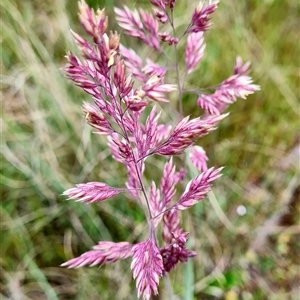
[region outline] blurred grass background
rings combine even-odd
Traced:
[[[112,161],[104,139],[92,134],[90,128],[83,122],[80,105],[90,98],[64,79],[59,69],[65,64],[64,56],[67,50],[74,50],[69,27],[82,34],[77,17],[77,0],[33,1],[3,0],[1,4],[2,36],[2,112],[1,167],[1,233],[0,288],[2,299],[135,299],[135,290],[129,269],[130,262],[126,261],[98,268],[71,270],[58,267],[62,262],[86,251],[100,240],[129,241],[133,242],[143,235],[145,225],[141,211],[136,205],[121,196],[100,205],[85,205],[65,200],[61,193],[76,183],[99,180],[112,185],[122,185],[125,181],[125,170]],[[201,65],[189,78],[190,86],[205,87],[215,85],[231,75],[237,54],[252,62],[252,76],[262,90],[244,101],[240,100],[229,108],[230,117],[223,121],[217,130],[198,142],[208,152],[210,166],[225,166],[224,175],[215,185],[210,197],[183,215],[184,227],[191,232],[190,245],[199,255],[187,265],[178,267],[170,276],[175,299],[246,299],[299,299],[299,218],[300,214],[299,195],[299,128],[299,1],[259,0],[237,1],[223,0],[213,18],[214,26],[205,35],[207,46]],[[123,5],[124,1],[90,0],[89,4],[94,7],[106,7],[111,29],[117,29],[113,16],[113,7]],[[188,21],[196,1],[186,6],[185,1],[177,1],[176,22],[182,26]],[[186,114],[200,115],[194,95],[184,97],[184,109]],[[143,55],[154,55],[140,47],[136,40],[121,40]],[[159,175],[164,161],[155,157],[149,162]],[[168,299],[163,280],[159,299]],[[170,105],[162,105],[166,121],[170,112]],[[246,208],[246,214],[242,216],[236,212],[240,204]],[[148,1],[138,1],[143,7],[149,8]],[[125,1],[131,7],[138,4]],[[183,55],[179,66],[184,67]]]

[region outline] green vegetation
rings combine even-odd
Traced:
[[[81,116],[81,102],[90,98],[68,82],[59,70],[65,63],[63,57],[67,49],[74,49],[69,28],[82,32],[76,17],[77,9],[76,0],[34,1],[3,0],[1,4],[2,33],[2,109],[3,129],[1,145],[1,232],[0,289],[3,299],[135,299],[135,291],[128,260],[99,268],[71,270],[60,268],[61,263],[87,250],[99,240],[135,241],[142,235],[145,228],[141,211],[135,203],[121,196],[98,205],[86,205],[65,200],[61,193],[76,183],[99,180],[112,185],[122,185],[125,181],[125,170],[112,160],[104,138],[94,135]],[[254,299],[296,299],[299,292],[297,287],[300,277],[296,256],[300,253],[299,236],[300,198],[299,175],[299,73],[299,14],[300,6],[298,1],[260,0],[238,1],[222,1],[213,17],[214,26],[205,35],[207,47],[201,66],[190,78],[191,87],[210,87],[231,75],[237,54],[252,62],[252,76],[262,89],[246,101],[240,100],[229,108],[230,117],[223,121],[217,130],[200,141],[209,156],[209,166],[226,166],[223,177],[217,181],[209,198],[197,205],[190,214],[184,214],[185,225],[191,236],[190,245],[199,255],[186,266],[181,266],[169,277],[176,299]],[[110,29],[118,28],[113,19],[113,5],[121,6],[121,1],[92,1],[86,1],[95,7],[106,6],[110,19]],[[184,1],[178,1],[177,24],[186,24],[195,3],[185,7]],[[184,109],[186,114],[200,115],[194,95],[184,97]],[[164,161],[155,156],[150,162],[159,174]],[[237,214],[238,205],[245,205],[247,212],[243,217]],[[169,105],[161,105],[166,120],[171,113]],[[167,299],[163,283],[159,299]],[[136,48],[135,40],[126,41],[122,41]],[[137,47],[147,55],[153,54]],[[148,6],[148,1],[144,0],[142,4]]]

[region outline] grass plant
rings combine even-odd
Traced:
[[[63,78],[60,69],[65,63],[63,57],[67,49],[74,49],[69,28],[78,29],[76,0],[34,1],[3,0],[1,4],[2,32],[2,115],[1,164],[1,231],[0,290],[2,299],[136,299],[128,261],[117,263],[108,267],[73,270],[59,268],[61,263],[85,251],[100,240],[126,240],[134,242],[145,230],[140,208],[133,203],[127,206],[120,195],[108,202],[88,206],[66,201],[60,194],[75,183],[94,180],[98,178],[113,186],[125,181],[125,172],[121,167],[112,168],[110,154],[103,141],[93,134],[82,118],[79,106],[89,98]],[[184,213],[185,226],[192,237],[190,244],[198,254],[189,265],[179,267],[170,277],[176,299],[246,299],[297,299],[300,275],[297,263],[300,248],[299,241],[300,194],[299,137],[299,6],[298,1],[257,0],[241,1],[227,0],[221,2],[217,11],[212,18],[214,25],[205,35],[207,49],[200,68],[192,75],[191,86],[209,86],[229,76],[237,54],[252,62],[252,76],[261,87],[261,91],[249,97],[246,102],[239,100],[229,108],[231,116],[220,124],[218,130],[201,140],[201,145],[209,155],[209,166],[226,166],[208,201],[201,202],[188,213]],[[121,1],[94,1],[86,1],[94,7],[104,7],[113,21],[113,6],[121,6]],[[195,99],[185,94],[183,101],[184,113],[197,116]],[[186,19],[193,8],[178,0],[179,11],[187,13],[174,16],[178,23],[187,23]],[[166,299],[164,293],[168,284],[162,284],[159,299]],[[238,215],[237,208],[242,205],[246,208],[246,215]],[[153,160],[153,168],[162,169],[162,162]],[[170,114],[166,106],[165,119]],[[140,1],[147,8],[148,1]],[[110,28],[118,27],[110,21]]]

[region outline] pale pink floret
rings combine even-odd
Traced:
[[[183,178],[185,178],[187,174],[187,170],[185,168],[181,168],[179,171],[174,174],[174,184],[176,184],[183,180],[185,179]]]
[[[117,50],[119,43],[119,38],[117,34],[110,34],[109,38],[106,34],[98,38],[99,44],[93,46],[84,39],[74,32],[71,31],[77,45],[80,50],[82,55],[86,59],[81,62],[78,58],[70,53],[66,54],[69,62],[65,69],[68,78],[72,80],[85,91],[95,97],[102,97],[99,88],[103,88],[106,94],[107,92],[109,78],[108,75],[109,70],[118,60]]]
[[[124,59],[125,64],[129,70],[132,75],[138,80],[144,83],[152,76],[154,75],[158,76],[162,80],[166,73],[167,69],[166,67],[163,67],[155,63],[148,58],[146,58],[146,64],[144,67],[142,60],[137,54],[134,50],[130,49],[127,48],[122,45],[120,45],[120,52],[122,56]]]
[[[214,1],[216,2],[210,4],[206,6],[201,2],[200,3],[194,11],[192,18],[192,20],[186,32],[186,33],[197,32],[202,32],[208,30],[211,25],[212,24],[208,21],[210,20],[210,15],[217,9],[218,1]]]
[[[175,182],[175,167],[173,164],[173,158],[171,157],[169,161],[165,164],[160,184],[160,188],[162,196],[162,202],[164,207],[167,207],[171,201],[174,196],[176,191],[175,188],[175,184],[178,182]]]
[[[144,43],[152,47],[156,50],[160,50],[160,48],[158,34],[159,25],[157,21],[152,15],[141,9],[140,8],[140,12],[144,26],[146,34],[144,39],[142,39]]]
[[[71,30],[71,32],[76,43],[81,52],[82,56],[88,60],[94,63],[96,62],[97,70],[99,72],[103,75],[107,75],[107,73],[110,67],[115,64],[118,59],[117,51],[118,51],[120,39],[118,33],[114,32],[110,32],[109,37],[106,33],[96,32],[94,36],[94,42],[93,46],[78,34]],[[101,13],[105,13],[102,10]]]
[[[81,52],[82,56],[88,59],[97,59],[97,54],[95,49],[88,41],[83,38],[78,34],[72,30],[70,30],[71,33],[76,44],[78,48]]]
[[[138,112],[142,112],[145,107],[149,105],[149,102],[144,91],[143,92],[141,88],[136,90],[128,97],[123,99],[124,100],[127,107],[132,111]]]
[[[171,209],[163,215],[163,230],[162,235],[163,239],[166,243],[170,243],[174,234],[180,234],[184,231],[180,228],[180,222],[178,212],[176,209]]]
[[[199,32],[195,33],[190,33],[188,36],[185,54],[185,58],[186,66],[187,73],[191,73],[195,68],[203,56],[204,55],[204,51],[206,46],[204,42],[203,34],[202,32]]]
[[[105,115],[100,111],[98,107],[93,105],[89,103],[84,103],[83,108],[84,115],[87,123],[91,126],[95,128],[96,130],[94,133],[101,135],[109,135],[113,133],[113,129],[110,123]]]
[[[180,210],[185,210],[189,208],[197,203],[201,200],[204,199],[207,194],[210,190],[211,185],[213,181],[223,175],[220,173],[223,168],[214,169],[216,168],[211,168],[199,175],[188,183],[184,192],[177,202],[174,206],[175,209]]]
[[[158,23],[156,19],[152,16],[143,10],[141,8],[139,11],[135,10],[130,10],[128,7],[124,6],[124,9],[115,8],[116,18],[120,27],[123,28],[126,34],[141,39],[143,42],[156,50],[160,49],[158,34]]]
[[[144,34],[143,29],[143,25],[138,11],[136,10],[131,10],[126,6],[124,6],[124,9],[114,8],[114,10],[116,14],[116,19],[118,22],[119,26],[123,28],[127,34],[137,37],[142,38]]]
[[[126,100],[126,104],[130,110],[139,111],[149,104],[150,99],[154,101],[161,102],[169,102],[165,94],[175,90],[177,85],[171,84],[163,84],[163,78],[155,74],[148,78],[146,82],[132,93]]]
[[[142,71],[146,74],[144,75],[148,76],[146,77],[155,75],[162,79],[163,79],[166,73],[167,69],[166,67],[163,67],[155,63],[148,58],[146,60],[146,64],[143,68]]]
[[[124,65],[123,61],[120,61],[116,64],[114,72],[114,83],[117,89],[118,89],[119,95],[122,98],[127,96],[131,91],[133,86],[133,82],[130,74],[128,77],[126,74],[125,63]]]
[[[147,154],[154,146],[157,142],[158,121],[161,113],[156,113],[156,107],[154,106],[149,115],[146,121],[145,127],[145,131],[143,137],[141,141],[142,150],[140,154],[141,157]]]
[[[163,124],[159,124],[157,128],[157,143],[160,143],[160,142],[168,137],[172,128],[172,126],[170,125]],[[159,144],[155,145],[157,146]]]
[[[104,10],[100,10],[98,9],[95,14],[94,9],[90,9],[84,0],[79,1],[79,18],[82,25],[86,32],[90,35],[94,37],[94,41],[97,42],[98,38],[102,36],[105,32],[106,31],[108,22],[107,17],[104,13]]]
[[[214,93],[210,95],[203,94],[198,98],[197,102],[200,107],[204,109],[207,113],[212,114],[219,114],[223,112],[230,104],[234,102],[239,98],[246,99],[247,96],[254,93],[256,91],[260,90],[260,86],[253,84],[252,78],[248,75],[250,63],[248,62],[243,65],[242,60],[238,56],[234,70],[234,74],[230,77],[222,82]]]
[[[143,297],[143,300],[150,300],[152,294],[157,295],[158,293],[158,286],[160,277],[163,275],[163,261],[160,252],[153,239],[149,238],[147,241],[136,244],[133,248],[133,256],[131,266],[133,273],[133,277],[136,281],[136,286],[138,293],[138,298]]]
[[[141,71],[143,67],[142,60],[133,49],[129,49],[125,47],[122,45],[120,45],[120,52],[124,59],[126,65],[129,70],[134,77],[138,80],[142,82],[145,82],[147,78],[146,78],[145,74]]]
[[[190,149],[190,151],[189,156],[192,162],[197,168],[199,170],[202,172],[207,170],[207,164],[208,158],[205,151],[202,147],[198,146],[192,146]]]
[[[122,188],[117,188],[111,187],[103,183],[99,182],[87,182],[89,183],[81,184],[77,184],[75,188],[72,188],[67,190],[62,194],[70,197],[67,199],[75,199],[80,202],[91,203],[103,201],[108,199],[122,192],[126,191],[126,189]]]
[[[152,151],[157,154],[164,155],[177,155],[183,153],[185,149],[192,145],[195,140],[207,134],[212,130],[216,129],[215,125],[220,121],[225,118],[228,114],[217,116],[212,116],[204,119],[196,118],[191,120],[187,117],[183,119],[176,125],[168,139],[160,146],[156,150]]]
[[[249,73],[249,69],[251,64],[249,61],[244,64],[243,63],[242,59],[239,55],[236,59],[236,64],[234,68],[234,74],[245,75],[247,75]]]
[[[70,53],[69,52],[66,56],[66,59],[67,57],[69,63],[66,65],[65,70],[67,78],[71,79],[74,83],[88,93],[94,96],[95,92],[94,90],[98,87],[103,84],[103,76],[94,76],[94,72],[93,71],[90,67],[88,63],[83,64],[77,57]]]
[[[132,251],[133,245],[127,242],[121,242],[117,243],[106,241],[102,242],[99,242],[99,244],[94,246],[93,250],[85,252],[80,256],[72,259],[62,264],[60,266],[71,268],[77,268],[82,267],[87,265],[91,266],[100,265],[100,266],[106,263],[112,263],[120,259],[125,259],[132,256]]]
[[[197,100],[197,102],[198,106],[202,108],[207,114],[214,115],[220,115],[220,104],[216,102],[216,100],[217,94],[215,93],[216,94],[208,95],[202,94]],[[219,106],[219,110],[218,108]]]
[[[147,97],[155,101],[162,102],[169,102],[169,101],[166,97],[165,93],[168,93],[174,91],[178,87],[174,84],[165,84],[163,83],[163,79],[156,75],[153,75],[147,80],[139,90],[137,90],[137,95],[140,97]]]
[[[155,182],[152,181],[152,184],[151,184],[149,201],[152,218],[156,216],[163,211],[163,204],[161,200],[160,191],[160,190],[156,188],[156,186]],[[155,228],[158,225],[162,218],[162,215],[153,220]]]

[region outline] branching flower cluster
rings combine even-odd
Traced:
[[[102,241],[91,250],[61,265],[71,268],[100,265],[122,259],[132,258],[131,267],[136,284],[138,296],[147,299],[158,292],[159,279],[181,262],[185,262],[197,254],[185,248],[189,235],[180,226],[179,212],[188,209],[206,197],[214,181],[221,176],[221,168],[208,168],[206,152],[199,146],[194,146],[195,141],[215,129],[218,123],[229,114],[222,114],[226,108],[238,98],[243,98],[259,89],[248,75],[249,64],[244,64],[238,59],[232,76],[222,82],[212,95],[197,93],[197,103],[205,112],[201,118],[181,117],[174,126],[160,123],[160,114],[153,102],[168,102],[168,93],[178,90],[181,96],[184,91],[179,76],[176,84],[165,83],[165,76],[169,68],[156,64],[148,58],[145,63],[134,50],[126,48],[120,44],[120,35],[116,32],[107,33],[108,21],[103,10],[94,11],[82,0],[79,4],[79,19],[85,31],[92,39],[92,43],[72,31],[75,41],[81,53],[81,59],[69,52],[67,56],[68,63],[65,69],[66,76],[93,98],[94,103],[84,103],[83,110],[86,122],[93,127],[96,134],[107,136],[108,146],[114,159],[125,166],[127,173],[126,187],[113,187],[101,182],[90,182],[77,185],[64,193],[68,198],[87,203],[102,202],[120,193],[128,193],[144,208],[149,230],[147,239],[136,244]],[[137,38],[160,55],[165,55],[163,47],[174,47],[176,53],[176,45],[186,40],[185,57],[186,68],[184,77],[193,72],[203,56],[205,50],[204,33],[211,25],[209,21],[211,14],[217,9],[217,2],[196,7],[186,28],[180,35],[176,34],[173,15],[176,0],[150,0],[153,7],[152,13],[142,10],[132,10],[127,7],[115,8],[116,19],[126,35]],[[189,182],[181,196],[176,197],[176,185],[186,177],[186,169],[177,170],[172,157],[183,153],[189,147],[189,158],[201,173]],[[143,178],[146,166],[145,161],[151,155],[168,156],[158,187],[153,180],[150,186],[145,186]],[[159,32],[160,24],[170,24],[171,32]],[[178,63],[175,59],[174,66],[179,74]],[[148,106],[152,106],[151,113],[146,114]],[[161,239],[157,236],[159,232],[163,233]]]

